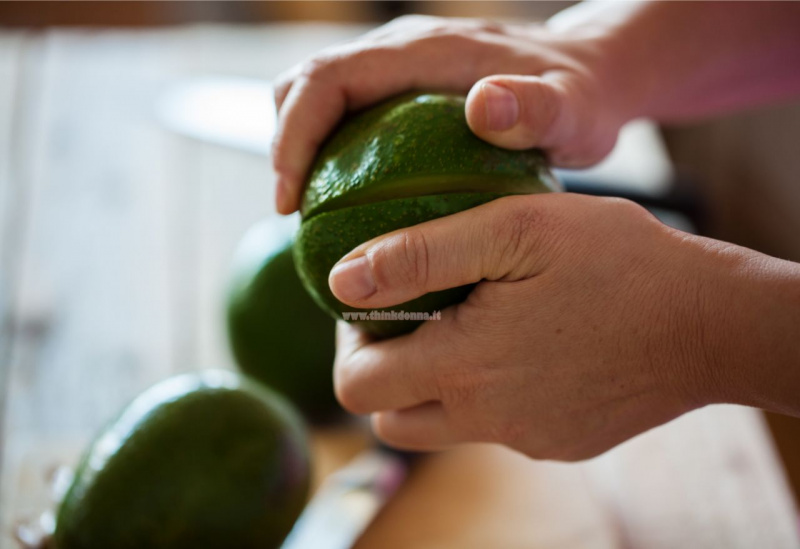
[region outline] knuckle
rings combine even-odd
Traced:
[[[602,198],[605,206],[616,213],[619,218],[636,221],[650,220],[654,219],[653,215],[645,208],[639,204],[627,199],[612,197]]]
[[[620,211],[633,211],[642,207],[630,200],[622,198],[616,197],[603,197],[602,199],[606,207],[618,209]]]
[[[471,408],[478,398],[479,390],[478,386],[467,379],[460,382],[454,382],[446,379],[443,381],[439,380],[439,392],[443,395],[445,400],[452,406],[459,408]]]
[[[496,221],[492,228],[491,238],[498,244],[499,261],[494,262],[506,265],[515,265],[531,251],[532,243],[532,228],[536,226],[538,231],[542,214],[532,205],[530,200],[518,199],[520,197],[509,197],[510,204],[514,198],[512,207],[502,214],[495,216]]]
[[[275,105],[279,108],[285,100],[288,94],[292,81],[287,79],[280,81],[274,81],[273,86],[274,91],[273,93]]]
[[[342,67],[344,72],[345,65],[350,68],[352,72],[364,75],[375,74],[383,70],[387,64],[394,64],[402,53],[403,47],[399,44],[389,41],[381,43],[374,43],[362,48],[353,48],[347,55],[346,63],[342,58],[342,63],[336,65]],[[360,103],[356,103],[359,107],[364,105]],[[362,82],[362,87],[367,85]]]
[[[376,251],[371,259],[372,267],[379,284],[391,281],[395,283],[421,288],[426,287],[429,277],[429,246],[423,231],[414,229],[403,231],[385,246]]]
[[[289,69],[284,71],[275,76],[272,80],[272,84],[276,94],[278,94],[280,90],[286,89],[294,80],[300,65],[294,65]]]
[[[455,355],[456,359],[451,367],[439,367],[434,373],[434,381],[440,399],[455,410],[474,410],[480,403],[480,396],[486,381],[476,372],[480,370],[468,362],[460,360]]]
[[[478,41],[472,32],[466,29],[460,28],[449,28],[442,26],[432,32],[432,37],[437,39],[446,40],[451,47],[462,49],[469,51],[474,48]]]
[[[429,247],[424,232],[420,230],[412,230],[404,232],[405,238],[403,239],[404,245],[403,250],[405,254],[406,263],[410,266],[409,269],[412,280],[418,287],[426,287],[429,277],[429,267],[430,263],[429,254]]]
[[[446,19],[432,18],[425,22],[425,28],[421,32],[416,42],[421,44],[440,45],[447,44],[448,47],[461,48],[467,48],[479,42],[474,29],[460,24],[456,24]]]
[[[337,56],[323,53],[312,58],[304,63],[300,71],[301,77],[308,81],[317,81],[327,79],[336,68],[337,63],[339,59]]]

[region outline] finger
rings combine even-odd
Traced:
[[[574,121],[579,113],[573,112],[579,107],[562,84],[556,73],[542,76],[498,75],[484,78],[472,87],[467,98],[466,114],[468,124],[475,134],[485,140],[498,146],[511,149],[552,148],[570,140],[575,131]]]
[[[434,371],[437,358],[432,346],[423,344],[425,337],[420,335],[424,326],[409,335],[381,341],[373,341],[356,327],[340,321],[337,331],[337,351],[334,369],[334,385],[337,398],[344,408],[356,414],[363,414],[392,409],[411,407],[438,398],[438,385]]]
[[[429,88],[466,92],[477,78],[485,75],[485,63],[470,64],[454,63],[452,50],[426,42],[415,45],[413,49],[404,49],[390,46],[361,49],[359,45],[351,45],[347,51],[317,59],[294,80],[282,104],[272,154],[274,168],[278,175],[278,188],[276,195],[278,211],[285,214],[298,209],[304,180],[319,146],[346,111],[358,109],[377,101],[423,85]]]
[[[320,82],[310,82],[307,77],[302,77],[293,83],[279,113],[277,128],[272,147],[273,167],[278,177],[276,187],[276,208],[280,214],[290,214],[299,207],[299,198],[306,171],[326,134],[318,130],[322,127],[332,128],[346,111],[346,100],[341,90],[333,89],[327,94],[316,93],[317,89],[323,86]]]
[[[405,409],[380,412],[372,415],[371,420],[373,430],[377,437],[388,445],[402,449],[420,451],[431,451],[442,450],[461,441],[449,424],[447,414],[441,403],[431,402]]]
[[[318,53],[314,56],[294,65],[289,69],[278,75],[273,81],[274,97],[276,106],[276,110],[280,113],[282,107],[290,91],[296,80],[309,71],[308,66],[314,66],[315,58],[322,58],[327,55],[336,55],[336,51],[352,48],[358,41],[357,40],[329,48]],[[368,32],[365,36],[369,36]]]
[[[347,304],[362,308],[385,307],[405,302],[427,293],[487,280],[518,280],[535,276],[544,268],[550,255],[548,234],[552,231],[555,220],[546,207],[556,195],[508,197],[456,214],[390,233],[372,240],[356,248],[335,265],[329,276],[329,286],[336,297]]]

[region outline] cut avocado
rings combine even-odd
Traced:
[[[213,370],[174,377],[158,384],[141,394],[99,435],[85,455],[58,512],[55,539],[57,549],[275,549],[280,546],[303,507],[309,491],[309,450],[300,418],[283,398],[254,382],[232,372]]]
[[[335,351],[335,321],[320,310],[303,287],[295,269],[292,251],[293,242],[291,233],[274,220],[265,220],[254,225],[243,238],[235,256],[233,276],[227,303],[227,324],[229,340],[236,362],[241,370],[281,393],[300,409],[308,420],[315,423],[325,423],[341,417],[343,411],[334,397],[332,369]]]
[[[333,296],[328,287],[328,276],[333,265],[356,246],[382,234],[468,209],[503,196],[558,191],[558,184],[548,169],[543,153],[538,150],[514,151],[498,148],[476,137],[467,126],[464,113],[465,96],[436,93],[414,93],[401,96],[354,115],[344,121],[322,148],[311,170],[301,208],[303,221],[295,243],[295,261],[301,280],[318,304],[335,318],[342,318],[342,312],[361,311],[344,305]],[[435,293],[383,310],[430,313],[463,300],[472,288],[464,287]],[[356,320],[365,331],[380,336],[392,336],[412,331],[421,321]]]

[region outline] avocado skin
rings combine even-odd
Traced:
[[[341,311],[370,311],[373,309],[357,309],[344,304],[334,297],[328,285],[328,274],[337,261],[363,242],[392,231],[462,211],[507,195],[499,193],[455,193],[449,194],[398,199],[347,208],[321,214],[303,223],[296,237],[295,260],[301,280],[318,305],[335,318],[342,319]],[[450,305],[464,300],[474,285],[469,285],[438,292],[433,292],[396,306],[374,310],[385,311],[426,312],[440,311]],[[390,337],[410,332],[424,321],[410,321],[368,320],[355,322],[364,330],[379,337]]]
[[[559,191],[559,184],[550,172],[544,154],[536,149],[516,151],[499,148],[476,137],[467,126],[464,111],[466,97],[458,94],[415,92],[405,94],[353,115],[344,120],[322,147],[311,169],[301,207],[302,222],[295,246],[295,263],[302,282],[317,303],[339,320],[343,311],[355,311],[334,298],[328,286],[330,268],[355,247],[382,234],[462,211],[503,196]],[[420,312],[433,312],[464,300],[473,286],[465,286],[431,294],[384,310]],[[369,321],[356,321],[367,332],[380,337],[389,337],[410,332],[419,325],[419,321]]]
[[[321,213],[346,207],[396,198],[457,192],[500,192],[518,194],[556,190],[559,185],[549,170],[544,154],[538,149],[515,151],[499,148],[475,136],[466,124],[464,111],[466,98],[457,94],[414,92],[396,97],[369,109],[353,114],[342,123],[322,147],[311,170],[302,203],[301,212],[304,220]]]
[[[316,305],[304,288],[295,270],[292,239],[287,237],[270,243],[261,250],[261,259],[239,268],[233,278],[227,304],[227,328],[229,341],[236,363],[241,370],[284,395],[303,412],[306,419],[315,424],[331,423],[344,414],[334,395],[332,370],[335,352],[335,322]]]
[[[83,458],[74,480],[58,511],[55,537],[57,549],[271,549],[279,547],[302,509],[308,496],[309,470],[307,442],[299,417],[281,397],[252,381],[227,371],[211,371],[174,377],[143,393],[98,437]]]

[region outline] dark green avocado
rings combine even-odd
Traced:
[[[242,240],[236,254],[227,305],[227,325],[229,341],[237,364],[242,371],[284,395],[303,412],[304,416],[313,423],[326,423],[340,418],[343,413],[334,396],[332,371],[335,351],[335,321],[318,307],[303,287],[295,269],[293,257],[293,241],[290,233],[271,220],[264,220],[251,228]]]
[[[342,312],[356,311],[337,301],[328,288],[328,276],[332,266],[356,246],[382,234],[468,209],[503,196],[558,191],[558,184],[549,170],[543,153],[538,150],[514,151],[498,148],[476,137],[465,123],[465,96],[450,94],[417,92],[400,96],[346,119],[322,147],[311,170],[301,208],[302,224],[295,243],[295,261],[301,280],[318,304],[336,318],[342,318]],[[472,287],[462,287],[432,294],[385,310],[430,313],[463,300]],[[420,321],[358,320],[360,327],[377,336],[391,336],[409,332],[419,325]]]
[[[309,481],[309,451],[301,420],[284,399],[259,384],[229,371],[212,370],[178,376],[160,383],[141,394],[95,440],[82,459],[73,482],[58,511],[55,538],[57,549],[278,549],[307,500]]]

